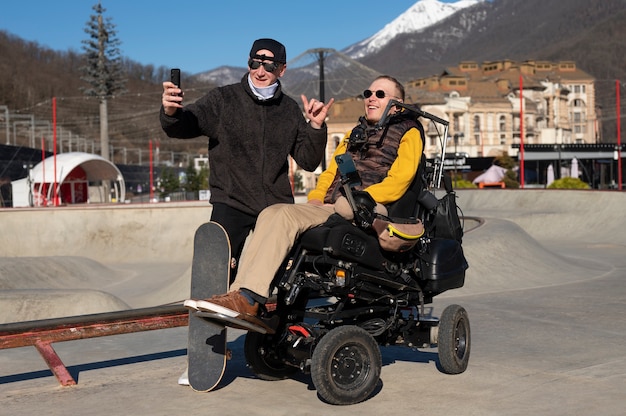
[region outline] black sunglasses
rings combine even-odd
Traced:
[[[377,90],[374,92],[368,89],[367,89],[363,92],[363,96],[366,98],[370,98],[374,93],[377,98],[381,99],[385,98],[386,94],[383,90]]]
[[[263,62],[255,60],[251,58],[250,58],[248,62],[248,66],[252,69],[257,69],[262,65],[266,72],[273,72],[279,67],[279,63],[273,62]]]

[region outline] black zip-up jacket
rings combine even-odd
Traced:
[[[291,155],[299,166],[308,171],[314,171],[322,160],[327,139],[327,128],[325,124],[319,129],[315,129],[307,123],[298,104],[294,100],[283,93],[280,84],[273,98],[265,101],[259,100],[253,93],[248,84],[248,73],[239,83],[213,89],[199,100],[180,109],[172,116],[167,116],[161,107],[160,118],[162,127],[168,136],[183,139],[205,136],[209,138],[209,156],[211,203],[223,203],[248,214],[257,215],[263,208],[276,203],[293,203],[293,196],[288,176],[289,172],[287,156]]]

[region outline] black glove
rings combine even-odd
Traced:
[[[353,190],[352,193],[353,199],[355,203],[355,220],[359,226],[363,227],[367,227],[372,224],[375,217],[375,209],[376,203],[369,193],[363,191],[359,191]]]

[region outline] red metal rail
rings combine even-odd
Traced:
[[[66,341],[137,332],[184,326],[188,325],[188,312],[181,304],[88,315],[4,324],[0,324],[0,349],[16,348],[26,346],[34,346],[43,358],[52,372],[63,386],[75,385],[76,381],[71,375],[51,344],[55,342]]]

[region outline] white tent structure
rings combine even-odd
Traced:
[[[553,183],[555,179],[554,170],[554,168],[552,164],[549,164],[548,168],[547,169],[547,175],[546,173],[547,178],[546,183],[546,187],[550,186]]]
[[[570,177],[574,178],[578,178],[579,176],[579,166],[577,158],[573,158],[571,162],[570,169]]]
[[[501,182],[505,175],[506,169],[496,165],[492,165],[484,172],[480,175],[475,178],[472,182],[476,184],[483,183],[494,183]]]
[[[98,155],[80,152],[70,152],[56,155],[56,170],[54,156],[48,157],[30,170],[28,177],[12,182],[13,202],[14,207],[54,205],[54,188],[56,184],[57,197],[60,203],[68,204],[85,203],[100,203],[125,200],[125,183],[122,174],[114,164]]]

